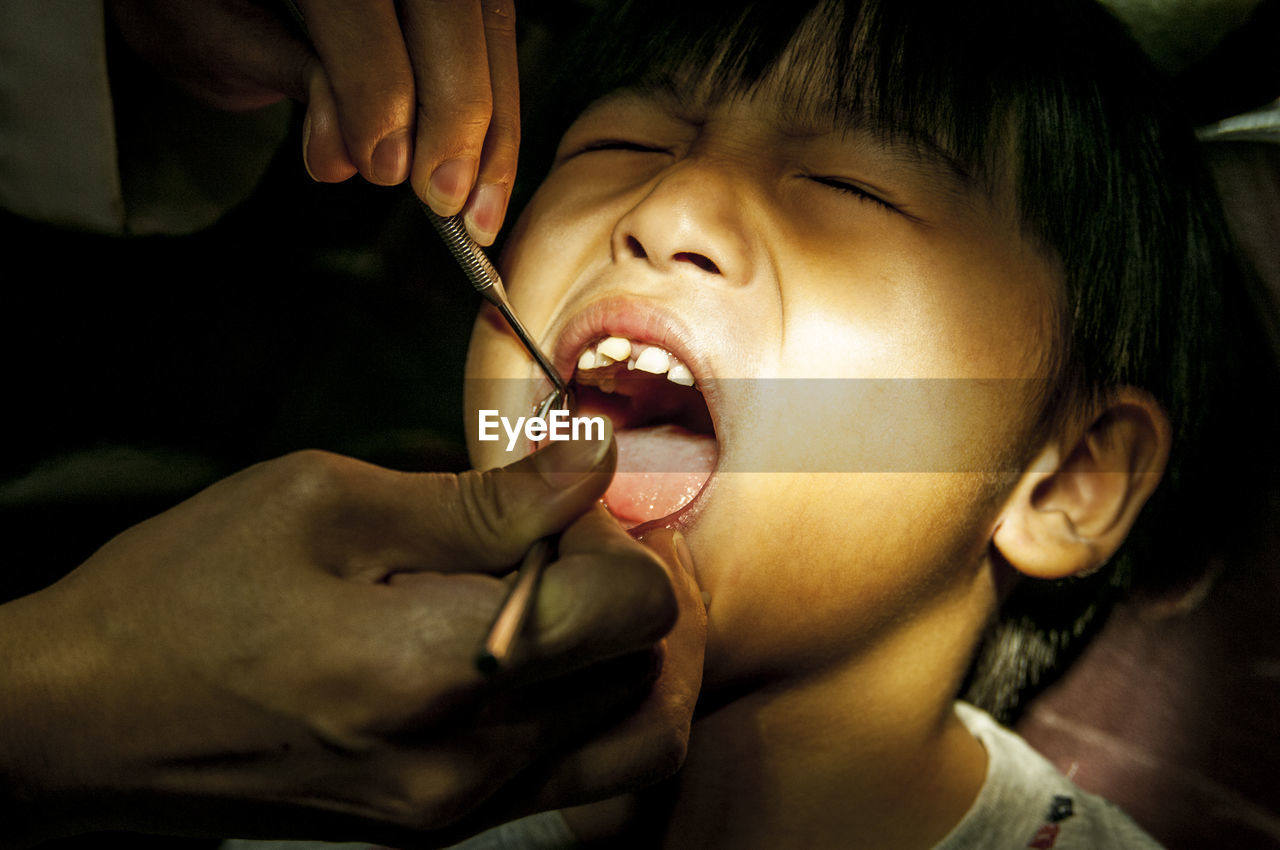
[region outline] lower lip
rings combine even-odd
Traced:
[[[659,529],[675,529],[686,532],[696,526],[698,517],[701,512],[700,500],[702,495],[711,484],[711,478],[699,493],[690,503],[668,516],[633,525],[625,520],[619,519],[628,533],[635,539],[640,539],[646,534]]]
[[[664,516],[648,520],[633,519],[616,512],[610,504],[608,492],[603,498],[605,505],[620,523],[634,536],[656,528],[686,528],[692,525],[696,519],[695,507],[711,482],[710,477],[690,500],[674,511]]]

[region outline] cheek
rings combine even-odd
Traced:
[[[700,585],[711,593],[708,680],[720,684],[743,677],[787,674],[864,654],[886,635],[971,578],[981,565],[995,504],[992,480],[981,475],[845,474],[818,475],[730,475],[718,482],[717,498],[690,537]]]
[[[584,205],[560,185],[549,183],[539,189],[517,223],[498,263],[514,312],[549,354],[553,333],[564,319],[566,307],[609,258],[611,223],[606,211]],[[523,364],[536,372],[532,358],[517,346]]]
[[[1038,407],[1039,380],[1031,379],[830,377],[773,379],[748,382],[755,393],[749,410],[724,429],[728,438],[721,456],[721,470],[732,472],[918,474],[978,473],[988,475],[1009,474],[1020,466]]]
[[[1058,271],[1018,238],[978,225],[940,233],[921,232],[910,228],[865,229],[836,243],[840,249],[788,254],[787,306],[788,356],[793,373],[864,378],[1042,378],[1046,373],[1061,287]]]
[[[469,454],[474,467],[480,469],[506,465],[518,458],[506,451],[507,439],[498,428],[498,441],[483,441],[478,440],[479,410],[496,410],[505,415],[524,415],[531,410],[531,397],[535,381],[530,376],[530,359],[520,344],[507,329],[495,312],[485,309],[477,320],[468,350],[464,384],[464,427]]]
[[[568,266],[571,254],[569,250],[572,241],[564,234],[557,236],[552,222],[557,220],[538,194],[521,216],[506,245],[498,264],[509,297],[516,314],[536,338],[543,338],[556,304],[567,281],[572,279]]]
[[[498,266],[516,315],[543,347],[549,350],[551,325],[562,302],[590,253],[582,226],[559,212],[556,192],[543,189],[536,194],[512,230]],[[530,414],[544,393],[541,371],[496,311],[484,306],[476,322],[468,350],[465,393],[465,424],[469,453],[478,469],[507,464],[516,458],[505,450],[506,436],[495,442],[477,440],[479,409],[497,410],[513,418]]]

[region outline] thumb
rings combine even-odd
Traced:
[[[591,507],[607,490],[616,465],[616,448],[607,418],[601,439],[556,441],[510,466],[483,471],[468,471],[455,476],[425,476],[424,480],[433,490],[427,501],[436,507],[431,526],[438,551],[445,556],[445,570],[501,570],[517,562],[534,541],[562,530]]]

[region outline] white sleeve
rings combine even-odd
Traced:
[[[1198,135],[1203,141],[1241,141],[1280,144],[1280,99],[1267,105],[1246,113],[1228,118],[1199,130]]]
[[[0,205],[20,215],[60,225],[109,232],[122,232],[124,224],[123,200],[118,170],[111,96],[108,80],[102,3],[83,0],[0,0]]]
[[[61,226],[114,234],[177,234],[191,232],[210,225],[253,192],[290,129],[291,105],[286,101],[250,112],[227,112],[200,105],[151,72],[108,67],[107,26],[102,0],[0,0],[0,206],[18,215]]]

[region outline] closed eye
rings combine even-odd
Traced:
[[[857,184],[844,179],[814,175],[809,178],[819,184],[838,191],[878,205],[890,211],[901,213],[901,209],[874,193]]]
[[[584,145],[574,152],[576,154],[600,151],[624,151],[646,153],[668,153],[667,149],[660,147],[623,139],[601,139]]]

